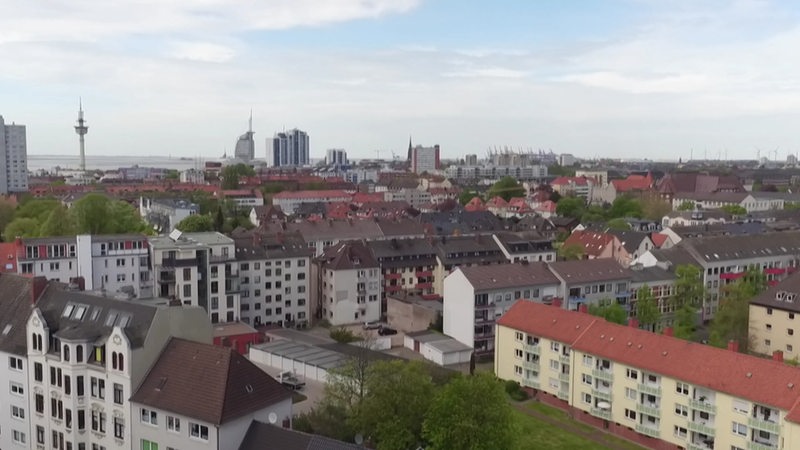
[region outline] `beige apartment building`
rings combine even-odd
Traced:
[[[726,350],[673,338],[669,328],[664,335],[611,323],[586,314],[531,302],[517,302],[498,322],[496,337],[495,368],[498,378],[518,381],[542,401],[568,410],[578,419],[632,440],[648,448],[700,450],[712,449],[751,450],[795,449],[800,447],[800,369],[783,363],[780,352],[769,360]]]
[[[800,354],[800,297],[800,273],[795,273],[751,300],[749,308],[749,351],[760,354],[772,354],[776,351],[782,351],[786,359],[797,360]]]

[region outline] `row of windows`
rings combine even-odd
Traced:
[[[188,424],[189,433],[190,437],[207,441],[209,437],[209,430],[207,426],[196,423],[190,421]],[[141,423],[153,426],[159,426],[159,415],[157,411],[145,408],[140,408],[140,419]],[[181,431],[182,423],[180,418],[166,414],[166,427],[168,431],[175,433],[180,433]]]

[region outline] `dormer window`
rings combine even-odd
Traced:
[[[101,346],[96,346],[94,349],[94,362],[102,364],[104,362],[105,358],[105,346],[103,345]]]

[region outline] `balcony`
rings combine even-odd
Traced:
[[[637,388],[639,392],[657,396],[661,396],[661,387],[658,385],[643,383],[639,383]]]
[[[780,433],[780,427],[778,423],[774,422],[753,417],[748,418],[748,424],[750,427],[778,434]]]
[[[592,396],[595,398],[603,400],[610,402],[612,398],[611,390],[609,389],[603,389],[593,388],[592,391]]]
[[[557,397],[560,399],[565,401],[569,401],[569,392],[565,391],[560,391],[557,393]]]
[[[690,399],[689,406],[693,409],[711,414],[716,414],[716,406],[713,404],[706,401],[702,401],[693,399]]]
[[[536,344],[537,345],[531,344],[523,344],[523,351],[533,354],[538,355],[540,354],[540,345]]]
[[[222,263],[235,260],[234,256],[228,255],[210,255],[209,258],[209,262],[212,263]]]
[[[387,273],[385,274],[384,275],[384,279],[393,280],[399,279],[403,276],[399,273]]]
[[[689,442],[687,446],[687,450],[713,450],[714,446],[713,442],[709,443],[710,444],[701,443]]]
[[[703,434],[709,436],[715,436],[715,428],[712,422],[692,421],[688,421],[688,430]]]
[[[158,282],[161,283],[173,283],[176,281],[175,274],[174,272],[161,272],[159,273]]]
[[[540,385],[539,381],[535,378],[527,378],[523,376],[522,379],[521,384],[526,387],[529,387],[535,389],[540,389]]]
[[[421,278],[429,277],[433,276],[433,272],[429,270],[427,271],[419,271],[415,272],[416,277]]]
[[[613,379],[613,374],[610,369],[600,369],[596,368],[592,370],[592,375],[596,378],[597,378],[608,381],[612,381]]]
[[[660,437],[660,433],[658,429],[654,427],[647,425],[637,423],[634,430],[638,433],[646,435],[651,437],[658,438]]]
[[[540,364],[538,360],[537,361],[533,361],[523,360],[522,364],[523,368],[532,370],[537,371],[541,370],[540,369]]]
[[[648,404],[636,403],[636,411],[640,413],[649,415],[655,417],[660,417],[660,407],[656,404]]]
[[[198,265],[198,261],[197,258],[174,258],[166,257],[162,259],[162,266],[169,267],[193,267]]]
[[[590,410],[590,414],[596,417],[602,418],[606,420],[611,420],[612,416],[611,411],[607,409],[602,409],[594,407],[593,406]]]
[[[561,354],[560,356],[559,354],[559,362],[562,364],[569,364],[571,363],[571,359],[569,355],[565,355]]]
[[[388,292],[396,292],[402,290],[402,286],[398,285],[389,285],[384,287],[384,289]]]
[[[424,290],[427,289],[431,289],[433,286],[434,285],[430,282],[423,282],[421,283],[417,283],[415,286],[416,289],[420,289]]]
[[[480,315],[475,317],[474,323],[477,324],[483,324],[490,323],[494,322],[494,317],[486,316],[482,316]]]
[[[765,442],[747,441],[747,450],[775,450],[777,447],[777,442],[771,444]]]
[[[563,373],[559,373],[559,380],[562,381],[568,382],[572,379],[571,378],[569,373],[565,373],[561,372]]]

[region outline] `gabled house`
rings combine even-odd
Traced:
[[[563,247],[574,246],[579,246],[583,251],[583,255],[585,259],[614,259],[620,262],[620,264],[628,264],[632,258],[617,236],[611,233],[607,232],[594,231],[590,229],[584,230],[575,230],[563,243]]]

